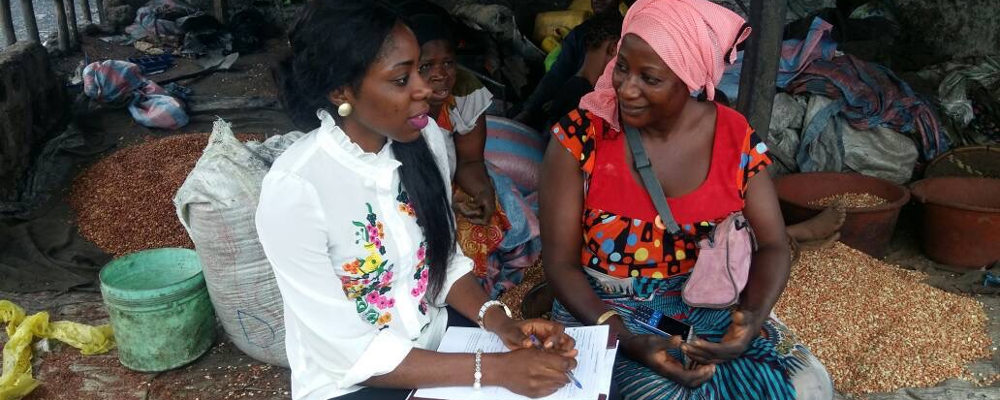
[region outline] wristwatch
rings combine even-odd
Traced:
[[[488,309],[492,307],[497,306],[501,307],[504,311],[508,318],[512,318],[512,313],[508,306],[501,302],[497,300],[489,300],[484,303],[479,310],[477,319],[477,323],[482,329],[486,330],[483,319]]]

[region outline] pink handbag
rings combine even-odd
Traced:
[[[752,255],[756,248],[756,243],[750,225],[741,212],[735,212],[716,225],[709,237],[699,241],[699,254],[691,273],[682,290],[682,297],[685,303],[693,307],[712,308],[723,309],[738,303],[739,297],[747,282]],[[646,154],[637,130],[629,126],[625,126],[626,138],[632,153],[635,167],[658,212],[661,222],[671,234],[684,234],[674,219],[662,189],[651,168],[651,164]]]
[[[740,294],[746,285],[753,253],[756,247],[751,227],[741,212],[735,212],[716,225],[709,237],[699,241],[699,254],[691,273],[682,290],[682,297],[685,303],[692,307],[715,308],[726,308],[738,303]]]

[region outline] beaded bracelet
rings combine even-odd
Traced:
[[[477,349],[475,356],[475,367],[473,389],[476,390],[480,390],[481,388],[482,369],[481,365],[482,355],[482,349]]]

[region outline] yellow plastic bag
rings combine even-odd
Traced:
[[[564,11],[555,11],[540,13],[536,15],[533,38],[539,44],[546,36],[556,36],[561,38],[572,29],[594,14],[590,11],[582,10],[566,10]]]
[[[41,312],[25,317],[24,309],[6,300],[0,300],[0,323],[5,323],[8,342],[4,345],[2,353],[2,374],[0,374],[0,400],[19,400],[31,392],[40,383],[32,377],[31,364],[31,344],[35,338],[48,338],[58,340],[78,349],[85,355],[105,353],[115,346],[111,325],[92,326],[66,321],[49,322],[48,312]]]

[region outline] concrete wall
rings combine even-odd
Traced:
[[[95,0],[104,2],[104,7],[109,18],[109,25],[116,28],[123,28],[133,23],[138,9],[148,4],[150,0]],[[213,11],[213,0],[187,0],[186,3],[192,6],[211,14]],[[228,0],[228,3],[230,12],[252,6],[254,1],[252,0]]]
[[[903,31],[903,41],[897,44],[906,48],[929,52],[933,62],[945,61],[953,57],[982,56],[992,54],[1000,54],[1000,26],[997,22],[1000,18],[1000,1],[994,0],[894,0],[896,13]]]
[[[34,156],[49,138],[57,134],[65,120],[67,106],[63,80],[54,73],[46,50],[37,43],[20,42],[0,52],[0,200],[13,200],[17,194],[18,187]]]

